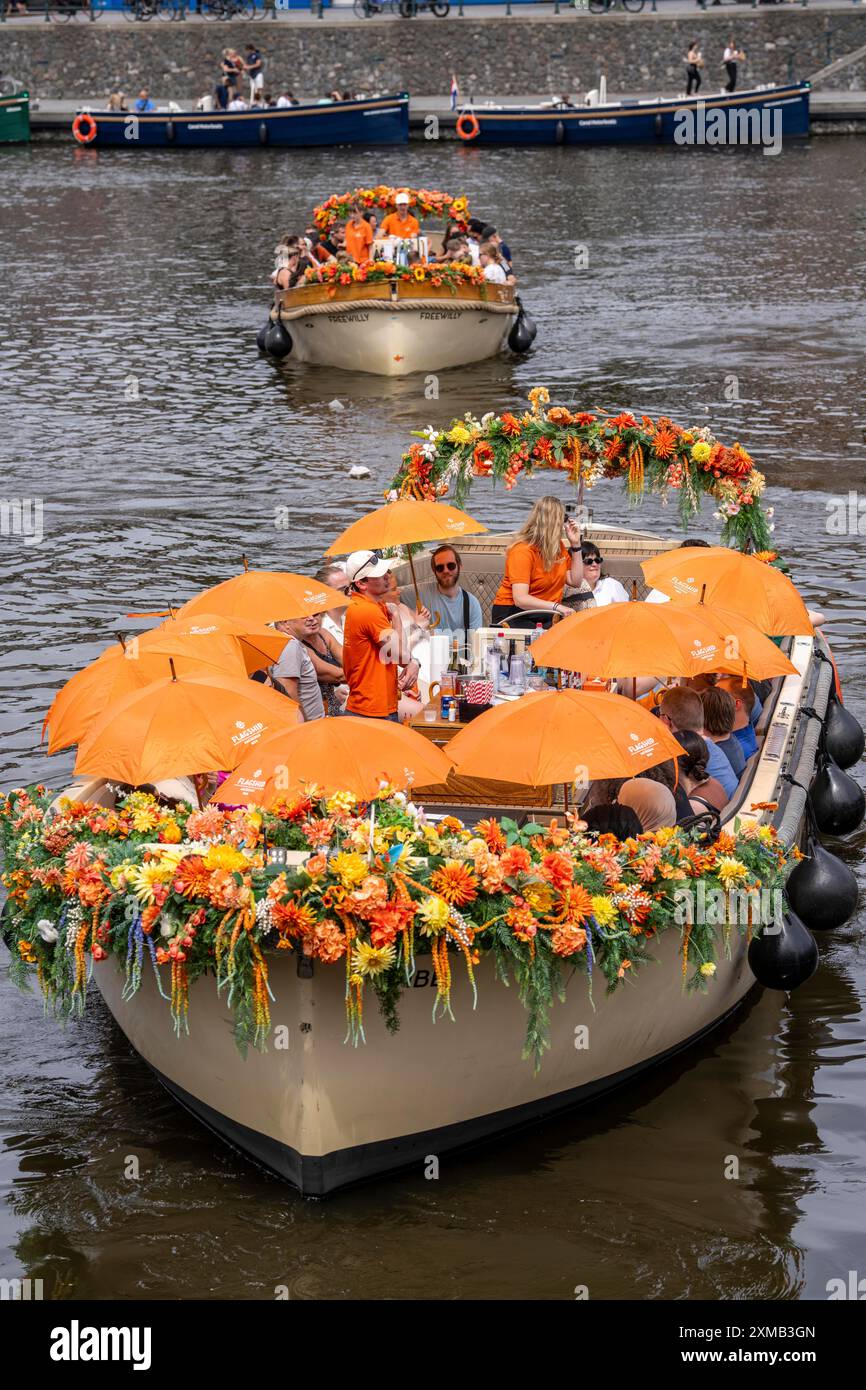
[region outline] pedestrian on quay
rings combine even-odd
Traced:
[[[728,93],[732,93],[736,90],[737,76],[737,62],[745,60],[745,53],[738,50],[734,38],[730,36],[727,46],[724,51],[723,62],[728,79],[725,89]]]
[[[249,102],[251,106],[257,102],[263,89],[264,77],[264,63],[260,51],[252,44],[247,44],[246,55],[243,65],[249,79],[250,87]]]
[[[690,46],[686,57],[687,71],[687,79],[686,96],[691,96],[693,88],[696,95],[699,91],[702,81],[701,70],[704,66],[704,61],[699,42],[695,40]]]

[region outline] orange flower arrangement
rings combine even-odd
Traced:
[[[477,879],[470,869],[460,861],[450,860],[442,868],[435,870],[430,879],[431,887],[450,904],[460,907],[467,905],[477,897]]]

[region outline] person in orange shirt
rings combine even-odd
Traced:
[[[399,692],[412,686],[419,674],[419,663],[412,659],[403,625],[393,604],[386,607],[385,598],[389,590],[389,564],[372,551],[364,550],[350,555],[344,568],[350,582],[350,601],[346,611],[343,639],[343,668],[349,687],[345,713],[349,715],[398,721]]]
[[[381,237],[393,236],[405,239],[415,237],[420,234],[420,225],[417,219],[409,212],[409,196],[405,193],[397,193],[395,200],[395,211],[389,214],[383,219],[379,231]]]
[[[352,208],[350,216],[345,228],[345,244],[346,250],[351,258],[360,264],[370,261],[370,250],[373,240],[373,231],[371,225],[364,219],[362,205],[355,203]]]
[[[495,596],[491,617],[493,627],[507,618],[512,619],[511,626],[535,626],[539,621],[549,625],[553,614],[569,615],[572,610],[561,603],[565,582],[577,588],[583,581],[583,568],[579,527],[574,520],[566,520],[564,506],[556,497],[544,496],[536,502],[514,545],[507,551],[504,577]],[[521,610],[531,611],[531,616],[520,619]],[[562,540],[564,531],[569,541],[567,548]]]

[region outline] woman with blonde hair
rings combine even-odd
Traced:
[[[554,496],[544,496],[536,502],[516,541],[507,551],[504,576],[495,597],[491,617],[494,626],[510,618],[509,626],[532,627],[540,622],[548,626],[557,612],[567,617],[571,610],[561,602],[566,582],[577,588],[583,581],[580,529],[574,520],[567,520],[563,504]],[[569,541],[564,545],[563,532]]]

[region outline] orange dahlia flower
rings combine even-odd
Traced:
[[[506,838],[499,823],[492,819],[487,819],[477,822],[476,831],[479,836],[484,839],[490,851],[497,854],[504,852],[507,846]]]
[[[462,862],[455,860],[448,860],[444,866],[436,870],[431,876],[430,885],[449,904],[460,907],[472,902],[477,896],[477,880],[475,874]]]

